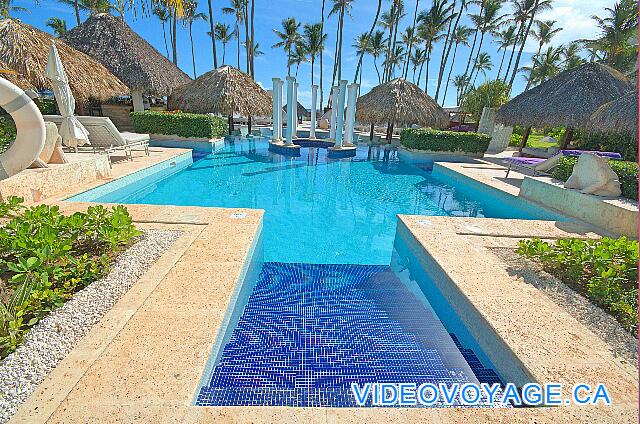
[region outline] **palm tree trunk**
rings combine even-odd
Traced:
[[[165,22],[163,21],[161,21],[163,33],[164,43],[165,44],[166,56],[168,58],[170,57],[169,52],[168,44],[166,35]]]
[[[524,91],[530,90],[529,89],[530,87],[533,79],[529,78],[527,82],[527,84]],[[543,45],[541,42],[539,45],[539,48],[535,56],[535,57],[539,57]],[[533,62],[531,67],[530,76],[533,72],[535,68],[535,62]]]
[[[516,37],[514,41],[507,68],[505,72],[505,74],[503,78],[503,81],[505,84],[511,69],[512,62],[515,55],[516,48],[524,30],[524,23],[522,23],[519,28]]]
[[[374,31],[378,21],[381,9],[382,0],[378,0],[378,5],[376,15],[372,25],[367,36],[367,43],[369,43],[371,39],[373,31]],[[359,69],[362,65],[363,59],[366,49],[363,49],[360,55],[356,72],[356,78],[360,70],[360,81],[362,78],[362,71]],[[417,10],[417,4],[416,6],[416,12]],[[356,79],[354,78],[354,84]],[[419,0],[416,1],[419,3]]]
[[[428,93],[428,88],[429,72],[429,68],[431,53],[431,49],[430,47],[427,51],[426,67],[425,76],[425,88],[424,90],[427,95]]]
[[[226,43],[223,43],[223,51],[222,64],[224,67],[225,62],[226,50]]]
[[[484,38],[485,34],[485,32],[481,32],[480,42],[479,43],[475,58],[474,59],[474,63],[471,69],[471,74],[470,72],[469,78],[473,77],[474,73],[477,71],[477,61],[480,53]],[[474,84],[471,85],[475,85],[475,77],[474,79]],[[468,86],[464,88],[466,92],[466,89]]]
[[[320,57],[320,79],[319,83],[320,91],[320,108],[323,112],[323,98],[324,100],[323,91],[323,48],[321,48],[319,53]],[[322,0],[321,17],[321,30],[320,39],[323,40],[324,32],[324,18],[325,0]]]
[[[395,20],[392,15],[392,18],[389,27],[389,33],[388,44],[387,49],[386,62],[383,74],[383,82],[386,82],[390,73],[392,49],[392,42]],[[397,0],[392,0],[391,11],[395,11]]]
[[[245,35],[245,39],[246,61],[246,70],[247,74],[251,75],[250,64],[251,47],[249,37],[250,39],[248,12],[246,2],[245,4],[244,11]]]
[[[458,16],[455,24],[452,29],[452,20],[450,20],[441,57],[438,75],[437,86],[435,96],[434,98],[436,102],[438,102],[439,94],[444,73],[450,50],[453,43],[452,34],[455,32],[458,20],[460,19],[458,14]]]
[[[444,105],[448,89],[449,84],[456,57],[457,50],[458,46],[458,44],[456,41],[455,45],[452,59],[448,74],[447,79],[445,86],[445,90],[443,95],[442,104]]]
[[[78,27],[81,23],[81,21],[80,12],[78,0],[74,0],[74,6],[75,14]]]
[[[172,40],[173,38],[172,47],[173,63],[177,66],[178,62],[177,49],[177,19],[176,12],[175,9],[172,13]]]
[[[197,77],[196,69],[194,45],[192,33],[192,23],[189,23],[189,34],[191,46],[192,60],[193,70],[193,74],[195,80]]]
[[[311,56],[311,77],[312,87],[314,84],[314,70],[315,56]]]
[[[382,81],[378,66],[377,65],[377,61],[375,57],[374,58],[374,67],[376,71],[378,78],[379,84],[383,83],[382,82]]]
[[[216,50],[215,26],[213,11],[212,0],[208,0],[209,20],[210,26],[210,30],[211,34],[210,34],[212,45],[212,49],[214,69],[218,67],[217,55]]]
[[[523,39],[520,46],[518,54],[516,58],[512,75],[509,84],[509,88],[511,89],[516,76],[518,72],[518,68],[524,47],[534,21],[539,1],[537,0],[536,1],[532,11],[526,31],[523,35]]]
[[[413,44],[413,39],[409,44],[408,48],[407,59],[404,74],[404,78],[406,79],[408,74],[409,64],[410,61]],[[417,14],[420,0],[416,0],[416,6],[414,11],[413,26],[414,35],[415,37],[416,30]]]
[[[395,71],[396,60],[395,55],[395,48],[397,40],[397,36],[399,25],[400,20],[399,7],[396,11],[396,17],[394,23],[393,39],[392,48],[392,54],[394,57],[392,61],[390,61],[389,69],[388,80],[391,80],[392,73],[396,72]]]
[[[236,28],[237,48],[237,66],[238,70],[241,70],[240,61],[240,50],[241,46],[240,39],[239,24],[239,20],[240,19],[236,18]]]
[[[507,48],[505,45],[504,49],[500,64],[498,72],[496,77],[496,81],[500,80],[500,76],[504,61],[506,54]]]
[[[419,86],[419,84],[426,60],[426,59],[422,61],[420,67],[420,71],[419,71],[417,80],[418,84]]]
[[[291,50],[290,46],[287,50],[287,76],[290,76],[291,60]]]
[[[333,67],[332,82],[331,86],[333,87],[335,85],[335,81],[337,73],[338,56],[339,36],[339,20],[338,23],[336,30],[336,38],[334,50],[334,60]],[[331,101],[331,95],[328,100]]]
[[[339,60],[337,73],[337,77],[338,83],[342,80],[342,60],[343,38],[343,32],[344,18],[345,10],[343,5],[340,12],[339,31],[339,42],[340,40],[339,49],[338,60]]]
[[[255,27],[254,23],[255,13],[255,0],[251,0],[251,40],[250,38],[251,44],[251,61],[250,59],[251,67],[251,75],[255,80],[255,62],[254,51],[256,43],[255,42]]]

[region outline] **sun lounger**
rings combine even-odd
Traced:
[[[272,130],[271,129],[262,127],[261,129],[260,127],[260,136],[266,138],[271,138],[273,134]]]
[[[129,132],[120,132],[108,117],[78,116],[77,117],[81,124],[86,128],[89,133],[89,141],[90,145],[74,148],[75,151],[82,150],[91,150],[95,152],[104,152],[110,154],[120,150],[124,152],[127,159],[132,160],[132,150],[135,148],[143,148],[147,157],[149,154],[149,142],[150,138],[148,134],[141,134]],[[59,127],[62,122],[62,116],[56,115],[44,115],[45,121],[53,122]]]
[[[507,178],[512,167],[527,169],[533,172],[535,176],[541,174],[549,174],[551,170],[557,166],[561,157],[578,157],[583,153],[590,153],[613,160],[621,160],[623,155],[614,152],[584,151],[580,150],[560,150],[557,154],[549,158],[514,157],[506,158],[505,161],[508,165],[506,176]]]

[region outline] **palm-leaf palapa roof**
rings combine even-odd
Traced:
[[[411,124],[418,124],[424,126],[440,128],[445,127],[448,123],[448,115],[435,101],[416,85],[401,78],[398,78],[375,87],[368,93],[358,98],[356,106],[356,121],[378,124],[396,123]]]
[[[636,89],[615,100],[600,106],[592,116],[590,120],[589,129],[594,132],[607,133],[625,133],[633,136],[637,138],[638,134],[638,89]]]
[[[198,113],[216,113],[229,116],[238,113],[245,116],[269,116],[272,112],[272,97],[248,75],[230,66],[223,66],[202,75],[192,82],[178,88],[174,92],[169,98],[168,108],[172,110],[177,109],[187,112]]]
[[[0,21],[0,57],[8,69],[16,72],[24,82],[28,82],[37,89],[51,89],[51,81],[45,77],[45,73],[50,47],[53,41],[55,42],[69,81],[70,87],[76,101],[81,108],[88,103],[90,98],[105,100],[118,95],[126,94],[130,91],[123,83],[101,64],[85,54],[76,50],[50,35],[17,20],[8,18]]]
[[[70,30],[62,36],[63,40],[76,49],[85,53],[99,61],[132,90],[154,95],[168,95],[175,88],[191,81],[188,76],[134,31],[124,22],[120,19],[107,13],[93,15],[80,25]]]
[[[565,71],[553,78],[517,96],[499,108],[497,112],[497,121],[507,125],[519,125],[535,127],[546,127],[563,126],[573,128],[587,128],[592,115],[601,105],[614,100],[634,89],[633,84],[620,72],[608,66],[597,63],[587,63],[576,68]]]
[[[36,87],[21,74],[18,72],[11,69],[0,59],[0,77],[5,79],[12,83],[20,88],[25,91],[30,89],[35,91]]]

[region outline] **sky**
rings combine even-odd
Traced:
[[[286,53],[282,48],[271,48],[278,40],[272,29],[280,29],[282,20],[291,16],[303,23],[316,23],[321,21],[322,0],[255,0],[255,37],[264,55],[255,58],[256,80],[267,89],[271,89],[273,77],[286,77]],[[614,0],[553,0],[553,9],[540,15],[540,19],[554,19],[564,29],[553,38],[551,45],[558,46],[576,39],[596,37],[598,30],[591,16],[595,14],[602,15],[604,8],[614,5]],[[351,45],[358,34],[368,32],[375,16],[377,0],[354,0],[351,16],[345,19],[343,55],[343,79],[353,80],[358,59]],[[13,16],[44,31],[52,32],[45,24],[49,17],[65,18],[69,29],[76,24],[73,8],[54,0],[41,0],[38,6],[34,0],[14,0],[14,5],[28,8],[30,12],[15,12]],[[127,11],[126,22],[137,32],[163,54],[166,54],[161,24],[156,17],[143,17]],[[208,35],[209,23],[204,21],[194,22],[193,33],[196,56],[196,71],[199,76],[213,68],[212,49]],[[324,82],[325,100],[329,94],[332,75],[337,23],[336,16],[325,19],[325,31],[328,35],[324,57]],[[189,75],[193,76],[189,37],[186,28],[178,31],[178,66]],[[298,81],[300,85],[298,92],[299,101],[308,108],[311,102],[311,63],[304,63],[299,68]],[[361,95],[379,83],[371,56],[365,56]],[[433,50],[428,87],[428,93],[433,97],[436,89],[438,69],[442,46],[440,42]],[[495,78],[499,66],[502,53],[497,51],[497,43],[485,41],[482,50],[490,54],[495,68],[487,73],[486,79]],[[230,0],[214,0],[214,18],[216,22],[224,22],[233,28],[234,22],[233,16],[223,14],[221,8],[229,5]],[[463,74],[469,54],[469,47],[460,47],[452,75]],[[526,44],[520,66],[528,65],[537,49],[537,43],[532,39]],[[416,0],[405,0],[406,16],[401,24],[402,29],[412,24]],[[227,45],[225,63],[237,66],[237,48],[234,40]],[[450,86],[443,106],[456,106],[455,89]],[[516,95],[523,90],[526,83],[520,74],[515,81],[512,94]],[[199,0],[198,11],[208,14],[207,0]],[[431,0],[419,0],[419,11],[431,7]],[[506,1],[502,13],[512,12],[510,2]],[[389,9],[391,0],[383,0],[383,11]],[[319,63],[316,59],[315,78],[318,85]],[[461,21],[468,26],[473,26],[466,16]],[[219,63],[222,57],[222,47],[218,45]],[[477,14],[477,6],[471,6],[469,11]],[[419,85],[424,88],[424,73]],[[477,84],[485,77],[479,75]],[[244,28],[240,31],[244,40]],[[327,11],[331,0],[327,0]],[[244,69],[244,58],[240,62]]]

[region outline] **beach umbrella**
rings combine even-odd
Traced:
[[[234,114],[239,114],[246,117],[257,116],[268,116],[272,114],[272,97],[247,74],[231,66],[223,66],[206,73],[189,83],[177,88],[169,98],[167,107],[171,110],[177,109],[182,111],[196,113],[214,113],[230,117],[230,124]]]
[[[416,124],[426,127],[442,128],[448,126],[448,115],[437,103],[437,102],[416,85],[402,78],[398,78],[375,87],[368,93],[358,98],[356,105],[356,121],[367,122],[373,125],[375,124],[388,125],[388,131],[387,138],[390,140],[394,124],[400,124],[409,125]]]
[[[599,107],[590,118],[589,129],[591,132],[604,133],[622,133],[630,135],[636,138],[638,137],[638,88],[615,100],[607,103]]]
[[[162,96],[168,95],[177,87],[193,80],[138,34],[124,20],[107,13],[93,14],[81,24],[66,32],[61,38],[70,46],[90,56],[101,63],[123,82],[131,91],[134,101],[134,107],[142,105],[142,94]]]
[[[48,34],[30,26],[16,19],[0,19],[0,57],[2,61],[2,67],[17,73],[23,81],[27,82],[37,90],[51,89],[51,81],[46,77],[45,72],[51,43],[55,40],[59,55],[64,64],[70,87],[76,102],[76,111],[80,114],[86,113],[91,100],[107,100],[119,95],[128,94],[129,90],[124,84],[101,64],[85,54],[70,47],[62,41]]]
[[[571,139],[574,129],[587,129],[593,113],[602,105],[618,98],[633,90],[634,86],[627,77],[618,71],[606,65],[597,63],[587,63],[576,68],[567,70],[531,89],[520,94],[499,108],[496,115],[496,121],[505,125],[519,125],[529,128],[533,127],[544,128],[563,126],[567,128],[562,144],[563,149]]]
[[[50,48],[45,75],[52,81],[52,87],[59,111],[62,116],[62,122],[60,128],[60,133],[64,145],[75,148],[89,143],[89,133],[74,115],[75,109],[75,100],[71,91],[66,74],[58,53],[55,42],[53,42]]]

